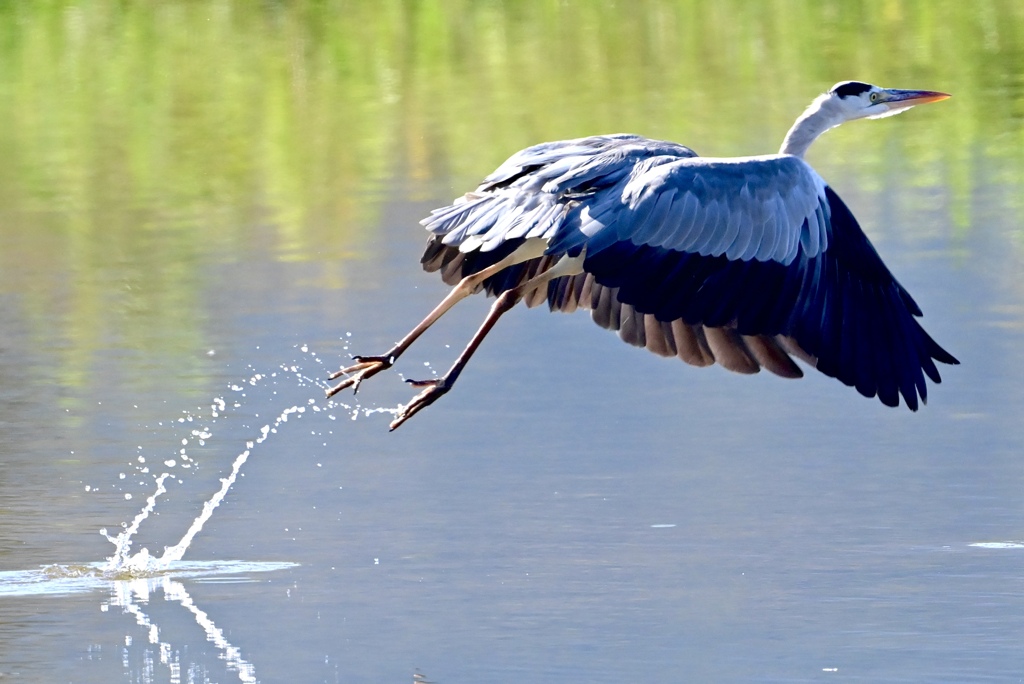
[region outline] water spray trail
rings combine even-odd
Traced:
[[[166,548],[164,554],[160,557],[159,562],[164,568],[168,564],[181,559],[194,537],[198,534],[220,504],[235,481],[242,466],[248,458],[254,446],[254,442],[249,442],[246,449],[235,459],[229,476],[221,479],[221,488],[209,500],[205,502],[201,513],[197,517],[181,540],[175,546]],[[261,429],[262,436],[256,440],[257,444],[266,440],[268,435],[271,431],[276,432],[276,428],[282,423],[287,421],[290,414],[294,413],[303,414],[306,408],[294,406],[282,412],[275,421],[273,429],[268,425]]]
[[[250,449],[246,448],[234,461],[231,472],[228,477],[221,479],[222,486],[214,496],[205,502],[201,513],[194,521],[184,536],[176,545],[166,548],[163,554],[157,561],[164,567],[170,563],[181,559],[193,539],[223,500],[231,486],[235,481],[240,470],[250,454]]]
[[[263,425],[260,438],[246,443],[246,449],[235,458],[228,476],[220,480],[221,488],[203,504],[202,509],[178,543],[165,549],[160,557],[155,557],[145,548],[131,556],[132,538],[144,520],[153,512],[158,498],[166,492],[165,481],[173,474],[166,472],[156,478],[156,491],[148,497],[146,505],[119,535],[111,537],[104,528],[101,532],[115,547],[115,554],[109,558],[104,571],[109,574],[126,571],[134,577],[144,573],[167,570],[170,564],[181,560],[195,537],[203,528],[227,494],[255,446],[261,443],[293,414],[304,414],[306,406],[293,406],[280,413],[272,425]],[[315,399],[308,399],[308,406],[314,414],[340,407],[349,412],[352,420],[356,420],[361,413],[367,417],[376,413],[397,414],[398,408],[365,408],[358,404],[354,406],[332,399],[322,407],[317,405]],[[300,387],[310,385],[326,389],[327,383],[321,379],[307,377],[298,364],[282,364],[279,369],[296,377]],[[228,403],[222,398],[215,398],[210,408],[214,421],[225,412]],[[212,435],[211,431],[204,427],[190,431],[201,447]],[[246,383],[253,387],[264,380],[278,378],[278,372],[268,374],[254,373]],[[184,447],[178,451],[184,468],[193,464]],[[324,362],[303,344],[300,351],[312,354],[315,362],[320,366]],[[243,386],[231,384],[230,389],[235,392],[243,391]],[[181,423],[194,421],[192,415],[177,420]],[[177,465],[173,458],[164,462],[169,468]],[[181,441],[183,447],[190,441],[186,438]],[[329,420],[335,420],[335,416],[327,412]],[[145,459],[140,456],[137,461],[144,463]],[[149,472],[147,465],[141,472]],[[234,407],[241,406],[235,401]]]

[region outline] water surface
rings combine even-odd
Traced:
[[[1016,681],[1024,670],[1019,644],[1024,628],[1024,461],[1020,197],[1024,196],[1019,66],[1024,16],[1016,3],[716,4],[652,1],[640,3],[299,3],[284,7],[230,3],[8,5],[0,27],[0,445],[0,674],[17,682],[410,681],[416,672],[436,682],[802,681],[909,682]],[[463,302],[393,369],[329,405],[317,383],[352,354],[384,351],[444,295],[444,286],[418,269],[422,215],[469,188],[514,150],[541,140],[625,130],[685,142],[708,156],[774,152],[792,120],[818,91],[846,78],[949,91],[955,98],[889,120],[853,123],[823,137],[808,157],[851,206],[889,265],[922,306],[928,331],[960,359],[918,414],[887,408],[815,373],[797,382],[687,367],[628,347],[587,319],[522,309],[505,316],[450,395],[390,435],[387,411],[411,396],[402,380],[443,372],[488,309],[484,299]],[[178,542],[250,442],[255,444],[236,481],[173,572],[130,580],[91,575],[115,549],[99,532],[131,524],[165,471],[167,488],[133,540],[155,554]],[[293,407],[307,410],[264,432]]]

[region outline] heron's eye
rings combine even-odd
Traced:
[[[872,92],[870,96],[870,101],[875,103],[878,99],[878,93],[876,92]]]

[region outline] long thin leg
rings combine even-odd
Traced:
[[[483,281],[507,267],[541,256],[546,245],[545,241],[534,239],[526,242],[499,262],[472,275],[463,278],[428,315],[403,338],[384,354],[366,356],[358,355],[353,357],[355,364],[330,374],[327,379],[333,380],[344,375],[350,376],[326,391],[326,396],[329,397],[351,386],[356,393],[362,381],[392,366],[399,356],[423,333],[458,302],[472,294]]]
[[[513,307],[527,294],[557,277],[576,274],[582,272],[583,255],[575,258],[564,256],[551,268],[526,282],[499,295],[480,327],[448,371],[440,378],[424,381],[406,381],[413,385],[425,388],[406,405],[401,407],[396,417],[390,424],[390,430],[395,430],[413,415],[434,402],[450,390],[472,356],[501,316]]]

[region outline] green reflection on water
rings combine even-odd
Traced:
[[[380,205],[391,177],[412,178],[414,197],[445,196],[470,186],[512,151],[541,140],[623,130],[683,141],[707,156],[775,152],[792,119],[814,95],[838,80],[854,77],[887,85],[944,89],[957,95],[948,104],[915,111],[913,123],[861,124],[827,135],[810,154],[823,173],[854,175],[865,193],[899,182],[938,189],[956,226],[967,235],[980,165],[1016,198],[1022,185],[1021,119],[1024,96],[1019,67],[1024,61],[1024,4],[1015,1],[831,2],[563,1],[378,0],[292,3],[212,2],[133,3],[93,1],[0,4],[0,294],[18,295],[18,309],[44,347],[63,346],[63,383],[79,385],[96,350],[115,346],[180,357],[204,346],[204,264],[242,259],[265,246],[280,260],[324,260],[323,287],[344,285],[344,258],[369,258]]]

